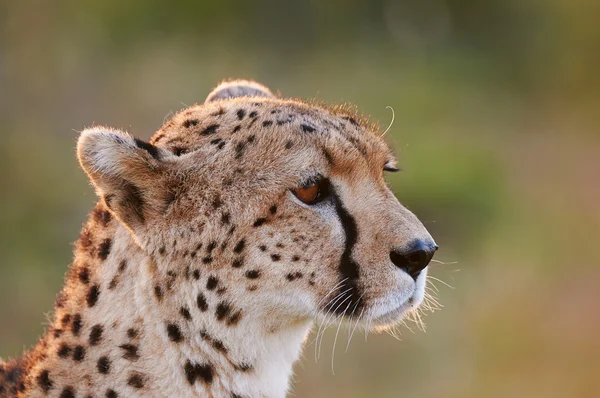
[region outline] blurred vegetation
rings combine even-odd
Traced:
[[[71,258],[71,245],[95,198],[73,155],[77,131],[93,123],[111,124],[147,139],[173,111],[202,100],[216,83],[227,77],[253,78],[286,95],[335,103],[349,101],[386,127],[393,107],[396,118],[387,136],[397,152],[404,172],[389,177],[397,196],[424,221],[441,247],[437,259],[457,264],[434,265],[431,274],[455,287],[451,289],[436,281],[444,310],[427,317],[428,333],[404,331],[401,343],[386,334],[369,336],[368,344],[356,337],[345,355],[345,337],[337,348],[333,376],[330,361],[333,337],[326,338],[320,362],[314,363],[312,344],[296,371],[295,397],[401,397],[600,397],[598,374],[600,315],[598,309],[600,214],[600,73],[600,1],[441,0],[215,1],[62,1],[24,0],[0,3],[0,356],[18,355],[40,335]]]

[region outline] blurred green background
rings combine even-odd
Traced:
[[[202,100],[220,80],[231,77],[253,78],[288,96],[317,99],[331,103],[351,102],[386,128],[391,118],[390,105],[395,111],[395,121],[387,136],[398,154],[403,172],[388,176],[398,198],[423,220],[441,247],[436,259],[454,264],[433,264],[431,274],[453,286],[454,290],[435,281],[444,309],[426,318],[427,332],[403,330],[401,342],[386,334],[356,337],[345,354],[346,332],[338,340],[334,376],[330,361],[335,329],[326,335],[321,359],[315,364],[312,344],[296,368],[293,397],[600,397],[600,256],[597,249],[600,233],[600,2],[551,0],[455,0],[171,1],[1,1],[0,7],[0,357],[19,355],[41,334],[71,258],[72,244],[96,198],[73,156],[77,131],[94,123],[108,124],[148,139],[170,113]]]

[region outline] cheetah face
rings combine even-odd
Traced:
[[[185,274],[190,281],[177,289],[171,300],[182,300],[213,289],[252,318],[288,319],[340,317],[358,320],[369,326],[385,326],[397,323],[406,312],[419,306],[423,299],[428,264],[437,247],[420,221],[399,203],[385,182],[384,171],[395,171],[394,161],[384,140],[356,119],[340,110],[329,110],[295,101],[277,99],[265,88],[255,83],[233,82],[218,87],[209,97],[206,103],[183,110],[157,132],[149,144],[116,130],[96,127],[83,131],[77,147],[80,162],[109,208],[130,231],[135,240],[155,264],[157,278]]]

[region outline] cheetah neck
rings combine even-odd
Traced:
[[[283,318],[271,310],[262,313],[251,310],[232,298],[227,299],[236,309],[230,311],[228,320],[238,311],[246,315],[229,323],[218,319],[219,304],[228,297],[205,292],[206,303],[198,303],[196,295],[190,298],[177,292],[188,291],[190,284],[204,285],[207,277],[162,274],[163,263],[157,263],[135,243],[129,231],[106,212],[96,209],[82,232],[75,251],[75,259],[64,287],[57,301],[54,324],[29,356],[30,362],[27,379],[29,390],[26,396],[73,390],[76,396],[92,394],[127,396],[138,394],[145,396],[284,397],[287,391],[294,361],[298,359],[302,345],[311,327],[311,320],[304,318]]]

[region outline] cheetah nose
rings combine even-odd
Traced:
[[[416,280],[420,273],[430,262],[438,247],[435,243],[418,240],[412,243],[407,249],[390,251],[390,258],[393,264],[407,273],[416,281]]]

